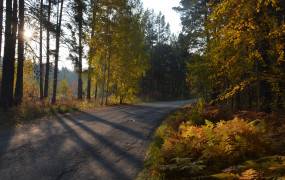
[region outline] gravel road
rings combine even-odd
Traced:
[[[0,132],[0,180],[58,180],[62,179],[67,180],[87,180],[100,179],[105,180],[112,179],[117,180],[134,179],[143,166],[143,162],[148,144],[156,127],[160,124],[162,119],[170,112],[175,109],[191,102],[192,101],[177,101],[171,102],[144,103],[137,105],[128,105],[98,108],[98,109],[46,118],[33,124],[28,124],[13,130],[8,130]],[[6,117],[0,117],[1,119]]]

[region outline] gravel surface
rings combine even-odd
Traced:
[[[69,180],[86,180],[100,179],[105,180],[112,179],[117,180],[134,179],[142,168],[146,150],[155,129],[166,115],[173,110],[184,105],[191,103],[191,101],[176,101],[172,102],[145,103],[137,105],[128,105],[98,108],[98,109],[57,116],[40,120],[33,124],[28,124],[22,127],[10,130],[0,132],[0,180],[58,180],[62,179]],[[0,117],[1,119],[6,117]]]

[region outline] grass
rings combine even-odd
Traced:
[[[203,102],[199,102],[194,106],[182,108],[171,114],[157,130],[149,147],[145,162],[145,166],[143,170],[139,175],[137,179],[147,179],[151,180],[168,179],[279,179],[285,178],[285,131],[284,118],[275,114],[269,114],[245,111],[239,112],[232,114],[225,112],[219,108],[211,106],[205,106]]]
[[[68,100],[64,100],[66,101],[60,101],[55,105],[51,105],[50,103],[43,101],[25,102],[21,105],[13,108],[6,111],[0,110],[0,115],[1,119],[0,124],[0,129],[4,129],[16,127],[28,123],[33,122],[40,118],[47,116],[51,116],[55,113],[61,113],[61,114],[83,110],[93,108],[97,106],[95,103],[86,101]]]

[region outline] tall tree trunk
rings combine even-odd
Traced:
[[[105,89],[106,75],[106,65],[107,61],[106,63],[107,59],[107,55],[106,54],[105,59],[103,65],[103,78],[102,89],[101,104],[102,105],[104,105]]]
[[[82,34],[83,28],[82,30],[83,26],[83,14],[82,10],[83,12],[81,1],[80,1],[78,5],[79,6],[79,10],[78,14],[80,19],[79,20],[78,24],[79,32],[79,54],[78,71],[78,99],[81,100],[83,99],[83,89],[82,85],[83,87],[82,76],[82,59],[83,51],[82,42],[82,38],[83,32]]]
[[[40,98],[42,101],[43,97],[43,65],[42,60],[43,44],[43,0],[41,0],[40,3],[40,18],[39,16],[40,24],[40,54],[39,58],[40,72],[40,79],[39,77],[40,83]]]
[[[22,103],[23,93],[23,76],[24,58],[24,26],[25,22],[24,19],[25,5],[24,0],[19,0],[19,20],[18,39],[18,57],[17,76],[15,93],[15,102],[17,105]]]
[[[90,100],[91,98],[91,80],[92,82],[91,75],[91,66],[89,63],[88,71],[88,75],[87,90],[87,99]]]
[[[2,40],[3,26],[3,0],[0,0],[0,59],[2,56]]]
[[[3,0],[0,0],[0,66],[2,66],[2,41],[3,25]],[[1,85],[1,81],[0,83],[0,89],[1,87],[0,92],[0,104],[1,102],[1,88],[2,90]]]
[[[109,89],[110,72],[111,58],[111,43],[110,30],[110,26],[111,22],[108,20],[107,29],[107,43],[108,47],[107,52],[108,50],[107,60],[106,65],[107,63],[107,75],[106,90],[105,105],[109,104],[108,103]],[[109,17],[111,13],[111,9],[109,7],[107,11],[108,15],[108,19],[110,18]]]
[[[56,46],[55,63],[54,72],[53,89],[52,100],[52,104],[55,104],[56,102],[57,90],[57,86],[58,70],[58,66],[59,54],[60,42],[61,30],[62,16],[63,10],[63,6],[64,0],[61,0],[61,4],[60,11],[58,15],[56,38]]]
[[[13,7],[12,5],[12,1],[8,0],[6,0],[6,13],[5,34],[5,42],[4,49],[3,68],[2,79],[1,102],[1,106],[5,109],[6,109],[10,108],[13,104],[14,77],[15,63],[15,45],[16,41],[17,23],[17,0],[13,0]]]
[[[110,65],[111,61],[110,63],[111,57],[111,51],[109,48],[107,63],[107,76],[106,89],[106,93],[105,104],[108,105],[108,100],[109,92],[109,88],[110,74]]]
[[[50,39],[49,41],[50,37],[50,29],[49,24],[48,24],[47,30],[46,33],[47,31],[46,37],[47,35],[47,43],[46,41],[47,46],[46,61],[45,79],[44,90],[44,97],[47,98],[49,93],[49,79],[50,63]],[[51,9],[51,0],[49,0],[48,9],[48,23],[49,23],[50,23]]]
[[[91,85],[92,79],[91,70],[93,55],[94,55],[96,50],[94,46],[95,45],[91,45],[89,52],[89,59],[88,76],[87,93],[87,99],[90,100],[91,98]],[[96,2],[93,0],[91,0],[92,10],[92,20],[90,26],[91,24],[91,41],[94,37],[95,31],[95,27],[96,11]],[[95,93],[95,101],[97,98],[97,84],[96,82]]]
[[[97,100],[98,88],[98,83],[96,81],[95,89],[95,93],[94,97],[95,101]]]

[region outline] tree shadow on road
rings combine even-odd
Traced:
[[[105,119],[101,118],[100,117],[83,111],[80,111],[80,116],[82,117],[78,117],[79,121],[77,119],[76,122],[84,121],[97,122],[98,122],[109,126],[115,129],[119,130],[124,133],[128,133],[127,134],[139,139],[143,140],[147,140],[147,137],[144,136],[143,132],[137,131],[133,129],[127,127],[118,123],[112,122]],[[69,118],[73,118],[69,115],[65,115],[65,117]],[[128,120],[127,118],[126,121]]]
[[[101,135],[97,133],[88,127],[69,116],[60,117],[59,115],[56,115],[57,118],[59,123],[68,131],[69,135],[70,138],[74,140],[74,142],[78,144],[83,150],[88,152],[94,160],[100,164],[108,173],[111,176],[115,179],[119,178],[120,179],[130,179],[134,178],[129,176],[126,172],[125,174],[123,167],[117,167],[115,162],[110,160],[105,156],[100,153],[98,148],[96,147],[101,147],[102,149],[107,148],[112,151],[115,155],[119,157],[123,157],[123,160],[126,160],[130,164],[136,168],[141,168],[143,163],[143,160],[141,160],[120,147],[112,142]],[[74,125],[80,128],[90,135],[94,138],[94,140],[98,141],[98,144],[92,144],[83,139],[69,124],[68,122],[70,122]]]

